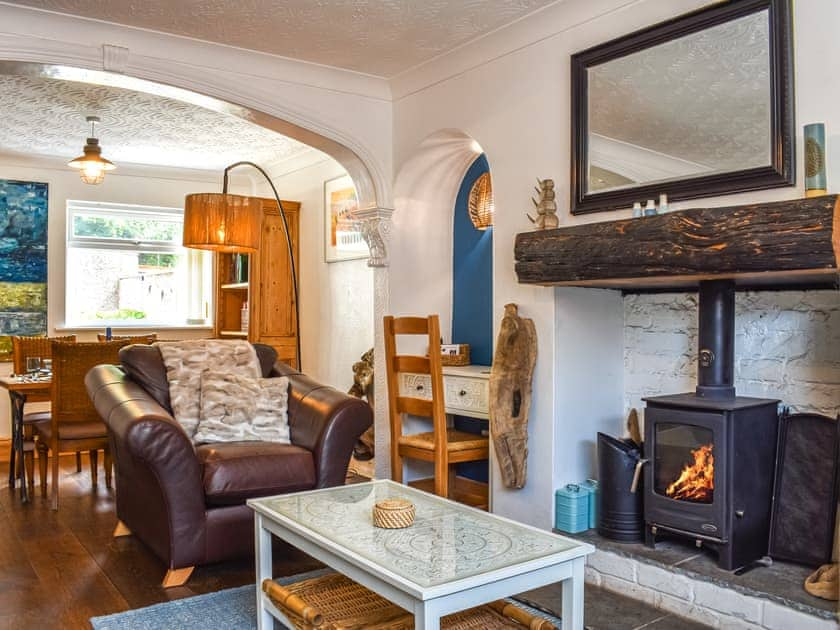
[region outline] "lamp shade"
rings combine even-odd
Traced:
[[[253,253],[259,248],[262,216],[262,205],[259,199],[244,196],[220,193],[200,193],[187,195],[185,200],[183,246],[190,248],[232,253]]]
[[[479,230],[485,230],[493,225],[494,203],[491,178],[489,173],[485,172],[476,180],[471,189],[468,200],[468,210],[469,216],[475,228]]]
[[[96,138],[87,138],[87,144],[83,147],[84,154],[68,162],[68,166],[79,170],[82,181],[88,184],[98,184],[102,182],[106,171],[114,170],[116,167],[113,163],[101,156],[101,148]]]

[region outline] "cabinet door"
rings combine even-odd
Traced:
[[[297,324],[295,320],[294,299],[286,235],[276,202],[264,200],[264,217],[261,244],[258,254],[258,296],[252,308],[257,311],[256,321],[252,322],[252,341],[268,344],[278,349],[278,359],[297,367],[296,346]],[[296,263],[299,268],[298,238],[299,234],[299,204],[283,201]]]

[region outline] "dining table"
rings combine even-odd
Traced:
[[[24,462],[24,452],[25,442],[23,418],[24,414],[24,406],[29,396],[38,394],[50,396],[52,380],[50,376],[45,375],[33,376],[27,375],[23,376],[11,375],[9,376],[0,376],[0,386],[9,392],[11,407],[11,423],[12,445],[10,456],[10,464],[9,485],[13,488],[18,477],[16,468],[19,468],[20,490],[21,501],[26,504],[30,500],[26,475],[26,468]],[[20,458],[19,466],[16,466],[16,458]]]

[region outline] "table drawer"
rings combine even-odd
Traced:
[[[467,412],[471,415],[478,415],[486,417],[489,412],[488,380],[484,379],[447,375],[444,378],[444,405],[448,413]],[[412,374],[402,373],[400,377],[400,395],[428,400],[431,400],[431,376],[422,374]]]

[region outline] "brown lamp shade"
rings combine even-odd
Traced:
[[[253,253],[259,248],[262,216],[262,206],[258,199],[237,195],[218,193],[200,193],[187,195],[185,200],[183,245],[189,248],[234,253]]]
[[[475,228],[479,230],[485,230],[493,225],[494,203],[491,178],[489,173],[485,172],[476,180],[471,189],[468,200],[468,210],[469,216]]]

